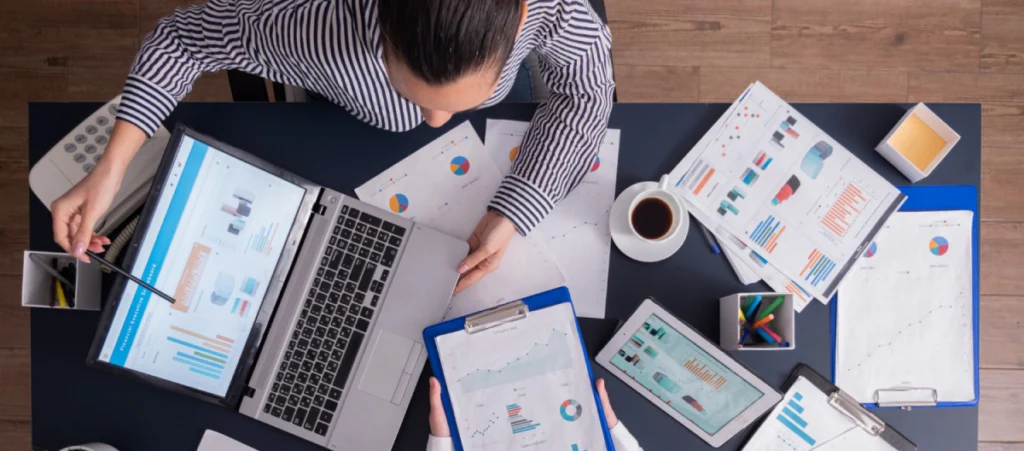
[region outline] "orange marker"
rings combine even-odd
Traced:
[[[754,323],[751,327],[752,329],[756,329],[761,327],[762,326],[763,326],[774,319],[774,314],[769,314],[769,315]]]

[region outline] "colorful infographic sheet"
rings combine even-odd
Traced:
[[[487,210],[488,204],[501,183],[502,175],[491,159],[468,120],[356,189],[356,193],[360,200],[404,216],[460,239],[468,239]],[[498,269],[453,298],[446,318],[458,317],[564,285],[565,279],[556,261],[541,242],[515,234]]]
[[[243,349],[305,192],[302,188],[187,136],[182,139],[172,168],[157,203],[156,211],[145,234],[131,273],[176,298],[173,304],[132,283],[128,284],[116,311],[100,356],[101,360],[221,396],[226,394]]]
[[[604,319],[607,291],[611,244],[611,235],[609,225],[609,215],[615,196],[620,130],[610,129],[606,134],[598,154],[581,182],[530,235],[534,238],[544,243],[562,269],[578,316]],[[527,121],[487,120],[485,147],[502,174],[508,174],[519,153],[519,148],[530,125]]]
[[[530,312],[528,318],[472,334],[461,331],[437,337],[436,343],[463,448],[468,451],[501,451],[530,450],[602,451],[606,448],[591,381],[571,305],[564,303],[541,310]]]
[[[841,287],[837,315],[836,383],[860,402],[874,402],[876,391],[896,391],[891,396],[905,396],[905,389],[913,388],[937,391],[938,401],[969,401],[975,398],[975,378],[972,241],[973,211],[940,211],[936,212],[900,212],[895,214],[865,251]]]
[[[799,283],[804,290],[824,300],[830,298],[856,258],[888,217],[901,205],[905,197],[894,187],[762,84],[753,83],[671,173],[675,189],[698,219],[711,229],[722,227],[787,277]]]
[[[655,315],[651,315],[610,361],[613,365],[709,434],[713,435],[763,396],[761,392],[683,335]]]
[[[793,385],[782,400],[765,419],[760,427],[743,448],[747,451],[894,451],[893,447],[880,438],[869,434],[859,427],[846,415],[829,404],[828,397],[812,383],[801,377]]]

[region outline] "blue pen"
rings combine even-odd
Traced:
[[[744,345],[747,338],[749,332],[749,328],[744,328],[743,332],[740,338],[739,347],[741,347]]]
[[[764,329],[759,328],[754,330],[764,339],[768,342],[772,344],[774,344],[778,342],[763,330]]]
[[[702,225],[698,225],[704,237],[712,251],[715,255],[721,254],[721,250],[717,242],[711,233],[707,228]]]
[[[756,295],[753,300],[747,308],[745,315],[748,320],[748,323],[752,323],[752,319],[754,318],[753,314],[755,313],[758,306],[762,299],[762,295]]]

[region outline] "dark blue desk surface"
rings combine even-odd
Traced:
[[[36,310],[32,312],[32,381],[33,443],[49,449],[90,441],[107,442],[123,450],[194,450],[204,429],[215,429],[264,451],[321,449],[229,410],[120,378],[83,365],[98,317],[95,313]],[[504,105],[456,117],[443,129],[418,128],[405,134],[388,133],[363,124],[335,106],[307,104],[182,104],[171,118],[244,149],[314,181],[346,193],[468,117],[483,138],[486,118],[530,119],[534,107],[528,105]],[[646,295],[652,295],[670,310],[709,336],[718,336],[718,297],[744,290],[723,257],[712,255],[698,235],[693,233],[679,253],[662,263],[642,265],[613,250],[607,312],[609,319],[625,319]],[[724,104],[617,104],[609,126],[622,129],[617,190],[639,181],[654,180],[671,169],[726,109]],[[896,185],[909,182],[872,150],[904,113],[906,106],[882,104],[803,104],[799,110]],[[773,385],[779,386],[797,362],[805,362],[824,375],[831,374],[828,309],[816,301],[798,316],[799,347],[792,352],[743,354],[736,357]],[[880,415],[918,444],[920,450],[977,450],[978,408],[883,411]],[[596,365],[597,376],[606,377],[614,408],[646,450],[698,450],[711,448]],[[963,138],[956,148],[923,184],[980,184],[980,105],[931,105]],[[98,104],[35,104],[30,107],[30,159],[34,163],[70,129],[96,109]],[[424,375],[394,449],[424,450],[428,408]],[[53,251],[49,214],[44,206],[33,197],[30,201],[31,248]],[[594,354],[614,327],[614,321],[583,321],[589,349]],[[746,430],[721,449],[738,450],[751,431]]]

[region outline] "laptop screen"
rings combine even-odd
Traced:
[[[184,134],[175,155],[130,272],[176,299],[174,305],[134,283],[127,283],[98,357],[102,361],[222,397],[226,396],[256,317],[305,193],[305,189]]]

